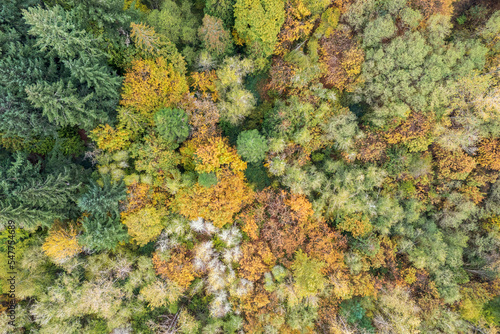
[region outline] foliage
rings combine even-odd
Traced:
[[[194,269],[190,260],[189,254],[186,248],[179,248],[172,253],[168,261],[162,261],[157,253],[153,257],[153,261],[155,268],[157,274],[178,284],[181,289],[185,290],[195,278],[193,274],[195,273]]]
[[[272,54],[275,45],[277,41],[277,35],[284,21],[285,12],[284,9],[284,2],[281,0],[237,0],[234,6],[235,28],[239,36],[244,40],[248,47],[250,53],[259,56],[266,57]]]
[[[156,113],[155,112],[154,118],[156,127],[160,135],[165,140],[170,143],[181,143],[188,137],[189,133],[189,129],[187,115],[183,110],[174,108],[169,108],[165,109],[162,109]]]
[[[82,251],[82,247],[78,244],[77,235],[78,231],[72,224],[67,228],[57,224],[54,224],[49,233],[47,238],[42,246],[43,251],[56,263],[61,263],[73,257]]]
[[[172,64],[168,64],[164,58],[160,57],[155,60],[137,60],[132,63],[132,67],[125,76],[122,97],[120,104],[126,107],[130,107],[147,119],[151,121],[155,112],[164,107],[169,107],[180,101],[183,95],[188,89],[187,82],[184,76],[180,73],[176,72]]]
[[[245,205],[250,203],[253,198],[253,193],[244,180],[243,176],[226,169],[217,172],[219,180],[216,185],[208,188],[199,184],[194,185],[193,187],[180,190],[176,195],[173,205],[177,212],[191,219],[195,219],[201,217],[213,222],[215,226],[220,227],[232,223],[233,216],[242,209]]]
[[[244,131],[239,134],[237,144],[238,152],[243,158],[249,162],[254,163],[262,161],[268,148],[266,140],[263,136],[259,134],[258,130],[251,130],[247,131]]]
[[[500,329],[500,74],[500,12],[496,1],[414,0],[4,0],[0,4],[0,328],[10,333],[291,333],[497,333]],[[13,285],[17,304],[15,324],[8,324]]]
[[[50,173],[46,171],[41,171],[41,163],[33,164],[27,159],[27,155],[18,151],[13,157],[8,154],[3,157],[0,170],[0,214],[0,224],[4,229],[8,221],[12,220],[21,227],[35,229],[39,226],[51,226],[55,219],[63,219],[70,218],[73,213],[71,207],[75,202],[78,189],[80,185],[73,180],[69,168],[57,173]]]
[[[225,120],[234,125],[240,124],[245,117],[249,115],[255,104],[255,98],[252,93],[244,88],[243,83],[245,76],[253,71],[254,63],[249,59],[240,60],[236,58],[226,58],[222,67],[216,72],[219,80],[217,85],[220,96],[220,100],[218,104],[221,114],[221,119]]]
[[[295,259],[291,267],[295,282],[295,286],[297,290],[297,294],[299,298],[308,297],[322,291],[326,283],[326,280],[322,274],[325,263],[315,259],[311,259],[300,250],[295,255]]]
[[[232,49],[232,38],[229,31],[225,30],[223,26],[223,21],[219,18],[213,17],[209,15],[205,15],[203,19],[203,23],[198,30],[198,35],[205,49],[218,58],[230,53]]]

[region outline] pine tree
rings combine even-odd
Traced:
[[[79,238],[79,243],[84,246],[97,251],[115,249],[119,242],[124,242],[128,240],[128,235],[126,230],[120,220],[120,217],[113,213],[114,214],[96,214],[89,216],[85,216],[82,220],[82,225],[85,232]]]
[[[26,155],[19,152],[13,157],[5,156],[0,163],[0,225],[4,226],[10,219],[22,227],[33,229],[40,225],[51,226],[55,219],[69,218],[68,214],[73,210],[69,209],[76,199],[76,193],[81,185],[74,182],[67,168],[58,174],[40,173],[40,164],[33,165],[27,159]]]
[[[125,186],[123,182],[112,182],[109,177],[104,177],[102,180],[102,185],[99,185],[96,181],[91,180],[87,191],[78,199],[77,203],[79,207],[83,212],[87,212],[91,214],[101,215],[112,214],[119,215],[119,202],[126,198]]]
[[[91,181],[89,188],[77,201],[78,206],[84,213],[82,224],[85,233],[80,237],[81,244],[95,250],[114,249],[119,242],[128,240],[128,235],[120,221],[119,206],[119,201],[126,199],[125,187],[123,182],[116,183],[112,183],[109,177],[105,177],[102,181],[102,186],[96,182]]]

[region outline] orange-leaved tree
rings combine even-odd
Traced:
[[[240,276],[251,281],[257,281],[266,272],[270,271],[276,262],[276,258],[275,257],[267,245],[261,241],[251,242],[243,244],[242,249],[242,256],[239,262],[239,267],[238,272]]]
[[[195,219],[201,217],[207,220],[212,221],[215,226],[221,227],[228,223],[232,223],[234,214],[238,213],[243,207],[251,202],[253,198],[253,192],[246,183],[242,173],[235,173],[227,169],[225,169],[218,174],[218,182],[210,187],[203,186],[198,183],[191,187],[182,189],[177,193],[173,202],[173,207],[181,214],[191,219]]]
[[[438,172],[440,177],[445,178],[456,180],[464,180],[476,166],[476,163],[474,159],[461,150],[453,151],[447,151],[437,145],[434,149],[434,154],[437,160]]]
[[[172,250],[170,257],[167,261],[162,260],[159,254],[155,253],[153,256],[153,264],[157,275],[160,275],[163,279],[168,279],[178,284],[181,288],[186,289],[194,279],[196,273],[192,263],[193,258],[189,250],[183,246],[181,246]]]
[[[500,138],[491,138],[483,140],[478,146],[477,159],[479,164],[487,168],[495,170],[500,170]]]
[[[244,206],[251,203],[253,199],[253,192],[247,184],[243,173],[246,168],[246,163],[242,161],[234,148],[230,146],[225,138],[219,137],[214,137],[207,140],[195,138],[188,142],[181,148],[181,152],[184,157],[184,164],[186,169],[194,169],[200,177],[211,175],[214,182],[210,185],[197,183],[193,186],[182,189],[176,194],[173,206],[179,213],[191,219],[201,217],[214,223],[218,228],[228,223],[232,223],[234,214],[238,213]]]

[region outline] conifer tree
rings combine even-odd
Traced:
[[[71,207],[74,203],[79,186],[71,177],[68,168],[58,174],[49,174],[45,172],[40,172],[41,164],[32,164],[27,158],[26,154],[18,152],[12,157],[5,153],[0,164],[0,225],[4,226],[9,220],[13,220],[18,226],[33,229],[40,225],[51,226],[55,219],[63,219],[68,218],[72,211]]]
[[[123,182],[117,183],[112,183],[109,177],[105,177],[102,181],[102,186],[96,182],[92,181],[87,191],[77,201],[78,206],[84,213],[82,223],[84,233],[79,239],[82,245],[96,250],[113,249],[120,242],[128,239],[128,235],[120,221],[119,208],[119,201],[126,198],[125,187]]]

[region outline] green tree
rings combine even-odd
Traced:
[[[29,26],[28,34],[34,36],[34,43],[31,47],[39,50],[39,55],[43,54],[46,58],[39,63],[38,72],[44,75],[39,75],[36,81],[21,87],[26,93],[26,98],[36,110],[41,110],[43,115],[51,122],[60,126],[77,125],[90,131],[98,122],[104,122],[108,120],[108,116],[115,108],[119,98],[118,90],[121,83],[121,78],[115,75],[107,63],[106,54],[100,47],[101,37],[97,38],[83,28],[80,23],[76,14],[78,7],[68,11],[57,5],[46,10],[39,7],[32,7],[22,11],[24,19]]]
[[[218,18],[222,20],[226,29],[231,29],[234,25],[234,8],[235,0],[208,0],[205,2],[204,13],[207,15]]]
[[[155,9],[151,11],[147,17],[147,21],[155,30],[159,34],[165,36],[167,40],[175,44],[185,57],[187,62],[190,63],[194,60],[193,50],[197,42],[197,30],[200,25],[200,18],[192,12],[192,6],[190,1],[176,2],[172,0],[166,0],[162,2],[160,10]]]
[[[96,214],[105,215],[109,213],[119,214],[119,202],[126,199],[125,186],[122,182],[112,182],[109,177],[105,177],[101,180],[96,182],[96,181],[91,180],[86,192],[76,201],[81,211]]]
[[[250,114],[256,103],[256,99],[252,93],[244,88],[244,78],[254,70],[254,62],[249,59],[239,59],[235,57],[225,58],[222,66],[217,71],[218,80],[217,85],[220,96],[218,105],[222,119],[229,122],[234,125],[240,124],[244,118]]]
[[[296,293],[300,298],[312,296],[322,291],[325,287],[327,283],[327,279],[323,275],[322,271],[325,266],[325,263],[316,259],[310,257],[300,250],[295,254],[295,258],[291,268],[295,282]]]
[[[237,143],[237,148],[238,154],[242,156],[246,161],[253,163],[259,162],[263,160],[268,149],[267,141],[265,137],[261,135],[258,130],[254,129],[255,130],[250,130],[241,132],[238,136]]]
[[[163,108],[158,111],[154,116],[155,125],[161,137],[168,142],[173,144],[174,143],[178,144],[181,143],[188,137],[189,133],[188,117],[185,111],[181,109],[173,108]]]
[[[285,19],[284,0],[237,0],[234,6],[235,28],[239,36],[244,40],[248,47],[248,52],[255,57],[268,57],[273,53],[277,40],[277,36]]]
[[[97,182],[92,182],[85,193],[78,199],[77,203],[80,210],[84,212],[82,223],[84,231],[83,235],[79,239],[81,244],[91,249],[98,250],[114,249],[118,243],[128,239],[128,234],[120,221],[119,206],[119,201],[126,199],[125,187],[123,182],[117,183],[111,183],[110,178],[106,177],[102,181],[102,186]]]
[[[50,227],[55,219],[62,219],[71,218],[76,213],[72,207],[75,203],[77,192],[80,184],[74,182],[69,169],[65,169],[59,173],[50,173],[43,171],[40,163],[33,164],[27,159],[27,155],[18,151],[14,156],[3,154],[0,164],[0,225],[3,229],[9,220],[13,220],[18,226],[30,229],[34,229],[40,225]]]
[[[165,210],[158,210],[154,207],[145,207],[136,212],[125,215],[125,216],[122,222],[128,227],[128,233],[138,245],[143,246],[157,237],[161,232],[165,226],[165,221],[166,214]]]

